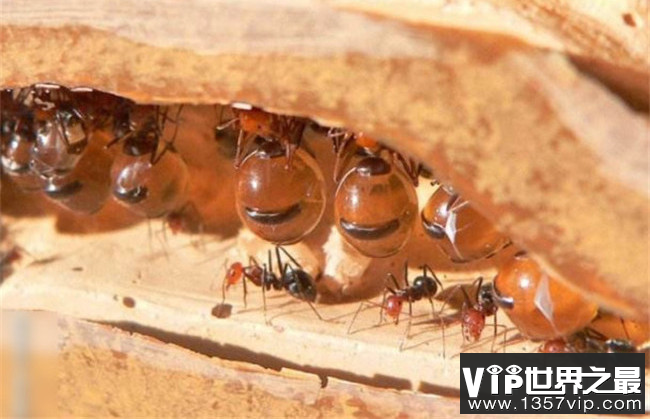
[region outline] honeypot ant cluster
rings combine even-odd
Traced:
[[[339,127],[325,128],[336,159],[331,175],[337,186],[333,197],[328,196],[324,174],[317,160],[301,144],[305,129],[315,124],[306,118],[273,114],[246,104],[234,104],[228,109],[233,118],[217,122],[217,131],[233,130],[237,131],[235,200],[237,213],[247,228],[270,245],[266,261],[235,261],[228,267],[223,284],[223,300],[229,287],[242,283],[245,303],[247,282],[261,288],[266,315],[266,291],[282,291],[309,304],[318,318],[316,278],[309,274],[284,246],[301,241],[320,224],[328,198],[334,201],[334,225],[347,244],[365,256],[384,259],[404,249],[418,221],[430,239],[455,263],[466,263],[490,257],[511,245],[511,241],[448,185],[438,185],[419,214],[416,188],[424,173],[421,165],[366,133]],[[183,229],[181,213],[188,208],[188,167],[174,146],[183,107],[141,106],[129,100],[90,89],[73,89],[51,84],[40,84],[23,88],[2,90],[2,173],[24,191],[41,193],[60,206],[76,213],[92,214],[100,210],[111,198],[143,218],[165,218],[173,229]],[[639,349],[626,339],[613,340],[589,327],[598,315],[598,307],[544,271],[538,263],[521,251],[502,264],[493,281],[473,280],[454,289],[444,302],[459,292],[464,300],[459,316],[465,342],[478,341],[489,316],[493,317],[496,337],[498,311],[504,311],[522,335],[533,340],[548,341],[540,351],[618,351]],[[407,268],[401,281],[387,271],[384,297],[378,308],[381,323],[386,313],[397,323],[407,303],[410,329],[412,304],[424,299],[430,300],[432,316],[439,317],[433,303],[445,286],[433,270],[425,264],[420,275],[409,284]],[[348,326],[350,332],[355,315]]]

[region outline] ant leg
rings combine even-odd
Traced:
[[[477,304],[478,304],[480,292],[483,281],[483,277],[481,275],[478,279],[473,282],[476,283],[476,291],[475,300]]]
[[[162,224],[162,228],[159,230],[153,233],[160,244],[163,251],[166,259],[169,260],[169,255],[167,251],[167,245],[166,247],[167,241],[166,230],[165,221],[163,221]]]
[[[266,285],[263,279],[261,286],[262,290],[263,306],[263,312],[264,316],[265,324],[270,325],[270,323],[267,317],[267,312],[266,295]],[[263,267],[263,277],[264,279],[267,275],[267,270],[266,263]]]
[[[396,278],[393,274],[389,272],[387,275],[387,278],[390,278],[394,285],[395,285],[395,289],[399,289],[401,288]],[[393,289],[392,293],[394,294],[395,292]]]
[[[627,328],[625,324],[625,322],[623,318],[619,318],[620,320],[621,325],[625,334],[627,340],[629,341],[631,340]]]
[[[221,304],[223,305],[225,302],[226,297],[227,281],[226,275],[224,275],[224,278],[222,282],[222,300]],[[227,259],[225,259],[224,262],[224,270],[227,275],[228,270]]]
[[[123,141],[129,138],[135,134],[134,131],[131,131],[121,137],[116,137],[109,142],[103,148],[107,149],[111,147],[121,141]]]
[[[361,302],[358,307],[349,324],[347,329],[347,333],[348,335],[352,333],[351,332],[352,327],[364,305],[364,302]]]
[[[383,295],[382,302],[380,308],[380,316],[378,325],[379,325],[383,324],[384,320],[384,312],[386,301],[386,297],[389,291],[388,287],[387,289],[384,290]]]
[[[251,140],[255,138],[256,134],[254,133],[247,133],[242,130],[240,130],[237,141],[237,146],[235,158],[235,163],[234,165],[237,170],[239,168],[245,156],[244,152]]]
[[[404,346],[406,342],[406,341],[410,339],[410,332],[412,324],[412,316],[409,316],[409,319],[407,323],[407,326],[403,335],[400,341],[399,350],[401,353],[404,349]]]
[[[276,252],[278,248],[280,250],[291,260],[291,261],[297,268],[302,269],[303,269],[302,265],[283,247],[278,245],[277,247],[276,245]]]
[[[247,281],[248,279],[246,275],[244,274],[242,275],[243,293],[243,298],[244,308],[247,308]]]
[[[408,279],[408,261],[405,261],[404,266],[404,279],[406,288],[409,288],[410,286]]]
[[[153,236],[151,224],[151,219],[147,217],[148,240],[149,248],[149,253],[152,254],[153,254],[153,249],[152,240],[153,240],[152,236]]]
[[[435,316],[435,307],[434,302],[432,297],[429,297],[428,299],[430,303],[432,311],[432,316]]]
[[[306,301],[309,306],[313,311],[315,313],[319,320],[323,321],[324,320],[317,310],[316,309],[314,305],[311,301]]]
[[[346,153],[347,148],[355,142],[352,136],[344,137],[344,138],[338,147],[335,160],[333,174],[333,179],[335,183],[339,182],[341,178],[342,167],[344,168],[347,164],[351,157],[351,153]]]

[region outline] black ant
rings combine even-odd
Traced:
[[[626,328],[623,321],[621,320],[627,339],[617,338],[610,338],[594,329],[589,327],[576,334],[576,337],[584,343],[588,351],[611,353],[632,353],[641,352],[648,349],[650,342],[640,346],[636,346],[630,339]]]
[[[244,304],[246,307],[246,299],[247,291],[246,284],[247,280],[262,289],[264,315],[266,320],[266,291],[273,290],[285,290],[292,296],[307,303],[319,319],[324,320],[313,305],[317,296],[317,292],[314,279],[290,253],[281,246],[275,246],[275,253],[279,274],[274,273],[271,250],[268,251],[268,262],[260,265],[254,257],[249,256],[249,265],[245,266],[239,262],[235,262],[227,269],[222,288],[222,296],[225,301],[225,291],[231,286],[243,281]],[[283,263],[281,253],[289,258],[290,262]]]
[[[427,264],[421,265],[422,274],[417,276],[411,285],[408,279],[408,263],[404,263],[404,276],[405,286],[401,287],[396,278],[392,273],[387,273],[387,281],[389,278],[393,285],[386,284],[380,308],[380,315],[379,324],[384,323],[384,312],[390,317],[394,319],[395,326],[399,323],[399,319],[405,302],[409,304],[409,322],[403,339],[400,344],[400,351],[403,347],[404,341],[408,338],[411,327],[413,314],[412,309],[412,304],[417,301],[427,298],[431,305],[432,313],[435,314],[435,309],[433,300],[440,290],[443,290],[443,285],[433,270]],[[365,303],[361,303],[350,322],[348,329],[348,334],[364,304]],[[442,323],[443,333],[443,347],[445,337],[444,322]]]

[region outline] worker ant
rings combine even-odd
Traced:
[[[246,305],[247,286],[245,282],[249,281],[262,290],[263,306],[265,321],[267,308],[266,301],[266,292],[272,290],[278,291],[283,289],[291,296],[307,303],[319,319],[324,320],[313,305],[317,296],[317,292],[314,278],[304,270],[301,264],[282,246],[275,246],[275,250],[278,272],[274,272],[272,253],[268,250],[268,262],[260,265],[254,257],[249,256],[249,263],[246,267],[240,262],[234,262],[227,268],[222,287],[222,296],[224,302],[226,292],[230,287],[240,282],[243,282],[243,293],[244,307]],[[285,255],[290,262],[283,262],[281,254]]]
[[[408,278],[408,262],[404,263],[404,286],[401,286],[394,275],[389,272],[386,278],[386,283],[380,307],[379,325],[384,323],[385,319],[384,314],[393,319],[395,325],[399,325],[399,320],[402,313],[404,304],[408,304],[409,308],[408,312],[409,316],[408,324],[403,337],[400,342],[400,350],[403,350],[404,343],[409,337],[412,324],[413,313],[412,304],[423,299],[427,299],[430,303],[433,315],[437,315],[435,309],[433,300],[439,291],[443,291],[443,285],[433,270],[427,264],[421,265],[422,274],[417,276],[411,285]],[[355,320],[366,303],[362,302],[350,321],[347,332],[349,335]],[[443,345],[444,348],[445,334],[445,325],[442,321]]]

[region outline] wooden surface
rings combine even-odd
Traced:
[[[0,355],[4,384],[0,389],[3,417],[29,415],[42,417],[225,417],[408,417],[421,418],[441,415],[449,417],[458,413],[458,400],[403,391],[378,389],[330,379],[324,389],[318,376],[285,368],[276,372],[252,365],[206,357],[173,345],[113,328],[46,313],[3,311],[0,317],[3,327],[0,342]],[[51,371],[57,374],[49,384],[34,368],[35,364],[42,366],[46,362],[52,366]],[[22,396],[29,402],[25,405],[20,402]],[[51,393],[48,400],[43,398],[45,392]]]
[[[343,381],[330,377],[325,380],[313,374],[300,372],[285,366],[277,372],[252,365],[212,358],[148,337],[51,313],[4,310],[0,312],[0,414],[4,417],[34,416],[43,417],[224,417],[355,417],[418,418],[459,416],[459,403],[457,398],[371,387]],[[591,415],[579,415],[583,418],[596,417]]]
[[[498,16],[512,14],[533,33],[516,37],[511,34],[477,32],[472,25],[439,25],[436,20],[414,27],[387,18],[396,7],[386,6],[382,20],[312,1],[288,2],[120,2],[91,2],[5,2],[2,6],[2,66],[0,85],[12,86],[47,80],[70,85],[89,85],[144,101],[204,103],[244,101],[276,111],[307,116],[332,124],[345,125],[370,132],[430,165],[440,179],[455,186],[519,245],[531,250],[546,267],[620,313],[647,319],[650,275],[647,262],[650,209],[648,198],[648,115],[636,113],[608,88],[623,84],[640,99],[648,81],[647,55],[640,54],[647,42],[643,5],[621,2],[616,6],[554,3],[551,8],[534,1],[477,2],[467,8],[473,13],[485,13],[481,5],[489,4]],[[613,82],[607,87],[581,73],[562,51],[602,64],[581,64]],[[432,2],[425,10],[444,16],[460,8]],[[636,25],[620,24],[623,10],[629,10]],[[346,3],[339,6],[367,9],[367,3]],[[549,36],[559,41],[554,44],[544,41]]]

